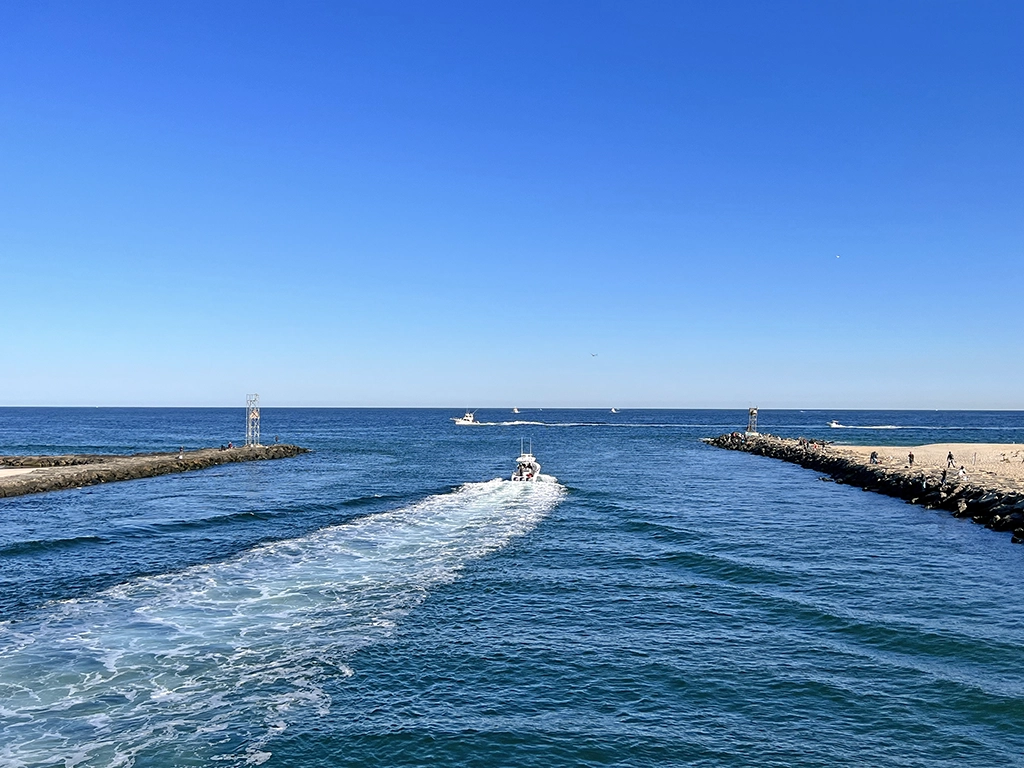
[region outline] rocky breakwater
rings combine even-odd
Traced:
[[[984,446],[954,445],[872,448],[868,446],[836,446],[819,442],[763,435],[750,435],[737,432],[703,440],[709,445],[787,461],[824,474],[834,481],[891,496],[932,509],[945,510],[960,518],[968,518],[993,530],[1012,532],[1014,543],[1024,543],[1024,488],[1021,483],[1021,446]],[[986,469],[961,474],[954,465],[951,469],[944,460],[947,453],[959,450],[961,455],[971,455],[970,448],[983,448],[994,457]],[[909,462],[909,453],[915,453],[915,464]],[[976,468],[978,454],[976,449],[973,453]],[[933,459],[941,455],[942,462]]]
[[[305,448],[293,445],[277,444],[266,446],[250,446],[193,450],[182,452],[123,455],[0,456],[0,498],[135,479],[202,469],[229,463],[287,458],[310,452]]]

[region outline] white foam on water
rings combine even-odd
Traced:
[[[268,740],[285,730],[297,712],[324,714],[331,705],[321,680],[353,675],[349,660],[355,650],[388,637],[404,615],[425,599],[432,587],[454,580],[465,564],[497,550],[533,529],[565,494],[557,483],[520,483],[498,480],[469,484],[402,509],[369,516],[299,538],[262,545],[231,560],[135,580],[90,598],[56,603],[37,621],[0,624],[0,765],[132,766],[141,750],[174,763],[173,754],[206,755],[210,761],[256,766],[269,759]]]
[[[835,429],[855,429],[878,430],[914,429],[917,429],[917,427],[890,425],[870,425],[866,426],[846,425],[835,423],[830,423],[829,426]]]
[[[584,427],[607,428],[662,428],[666,429],[695,428],[731,428],[731,425],[685,424],[663,423],[633,423],[625,422],[621,423],[607,422],[549,422],[516,420],[518,421],[484,422],[476,422],[459,426],[474,427],[539,426],[555,428],[579,428]]]
[[[845,425],[837,423],[833,424],[828,425],[834,429],[892,430],[921,430],[944,431],[1022,431],[1024,427],[1008,426],[932,426],[910,425]]]

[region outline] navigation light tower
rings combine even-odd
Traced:
[[[260,446],[260,419],[259,394],[248,394],[247,399],[246,438],[246,446]]]

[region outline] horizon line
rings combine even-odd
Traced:
[[[768,407],[758,407],[758,411],[819,411],[823,412],[842,411],[896,411],[919,412],[968,411],[981,412],[1021,412],[1024,408],[950,407],[935,408],[863,407],[838,406],[832,407]],[[0,405],[0,409],[31,408],[102,409],[246,409],[246,404],[230,405],[85,405],[23,404],[19,405]],[[260,409],[375,410],[436,410],[455,411],[466,410],[465,406],[397,405],[261,405]],[[624,406],[615,408],[619,411],[746,411],[753,406]],[[560,406],[522,406],[520,410],[536,411],[551,410],[574,410],[609,411],[607,406]],[[508,406],[481,406],[471,411],[510,410]]]

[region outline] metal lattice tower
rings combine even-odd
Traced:
[[[260,419],[259,394],[249,394],[247,397],[246,440],[246,446],[260,445]]]
[[[757,434],[757,414],[758,410],[756,407],[748,408],[748,418],[747,433],[753,434]]]

